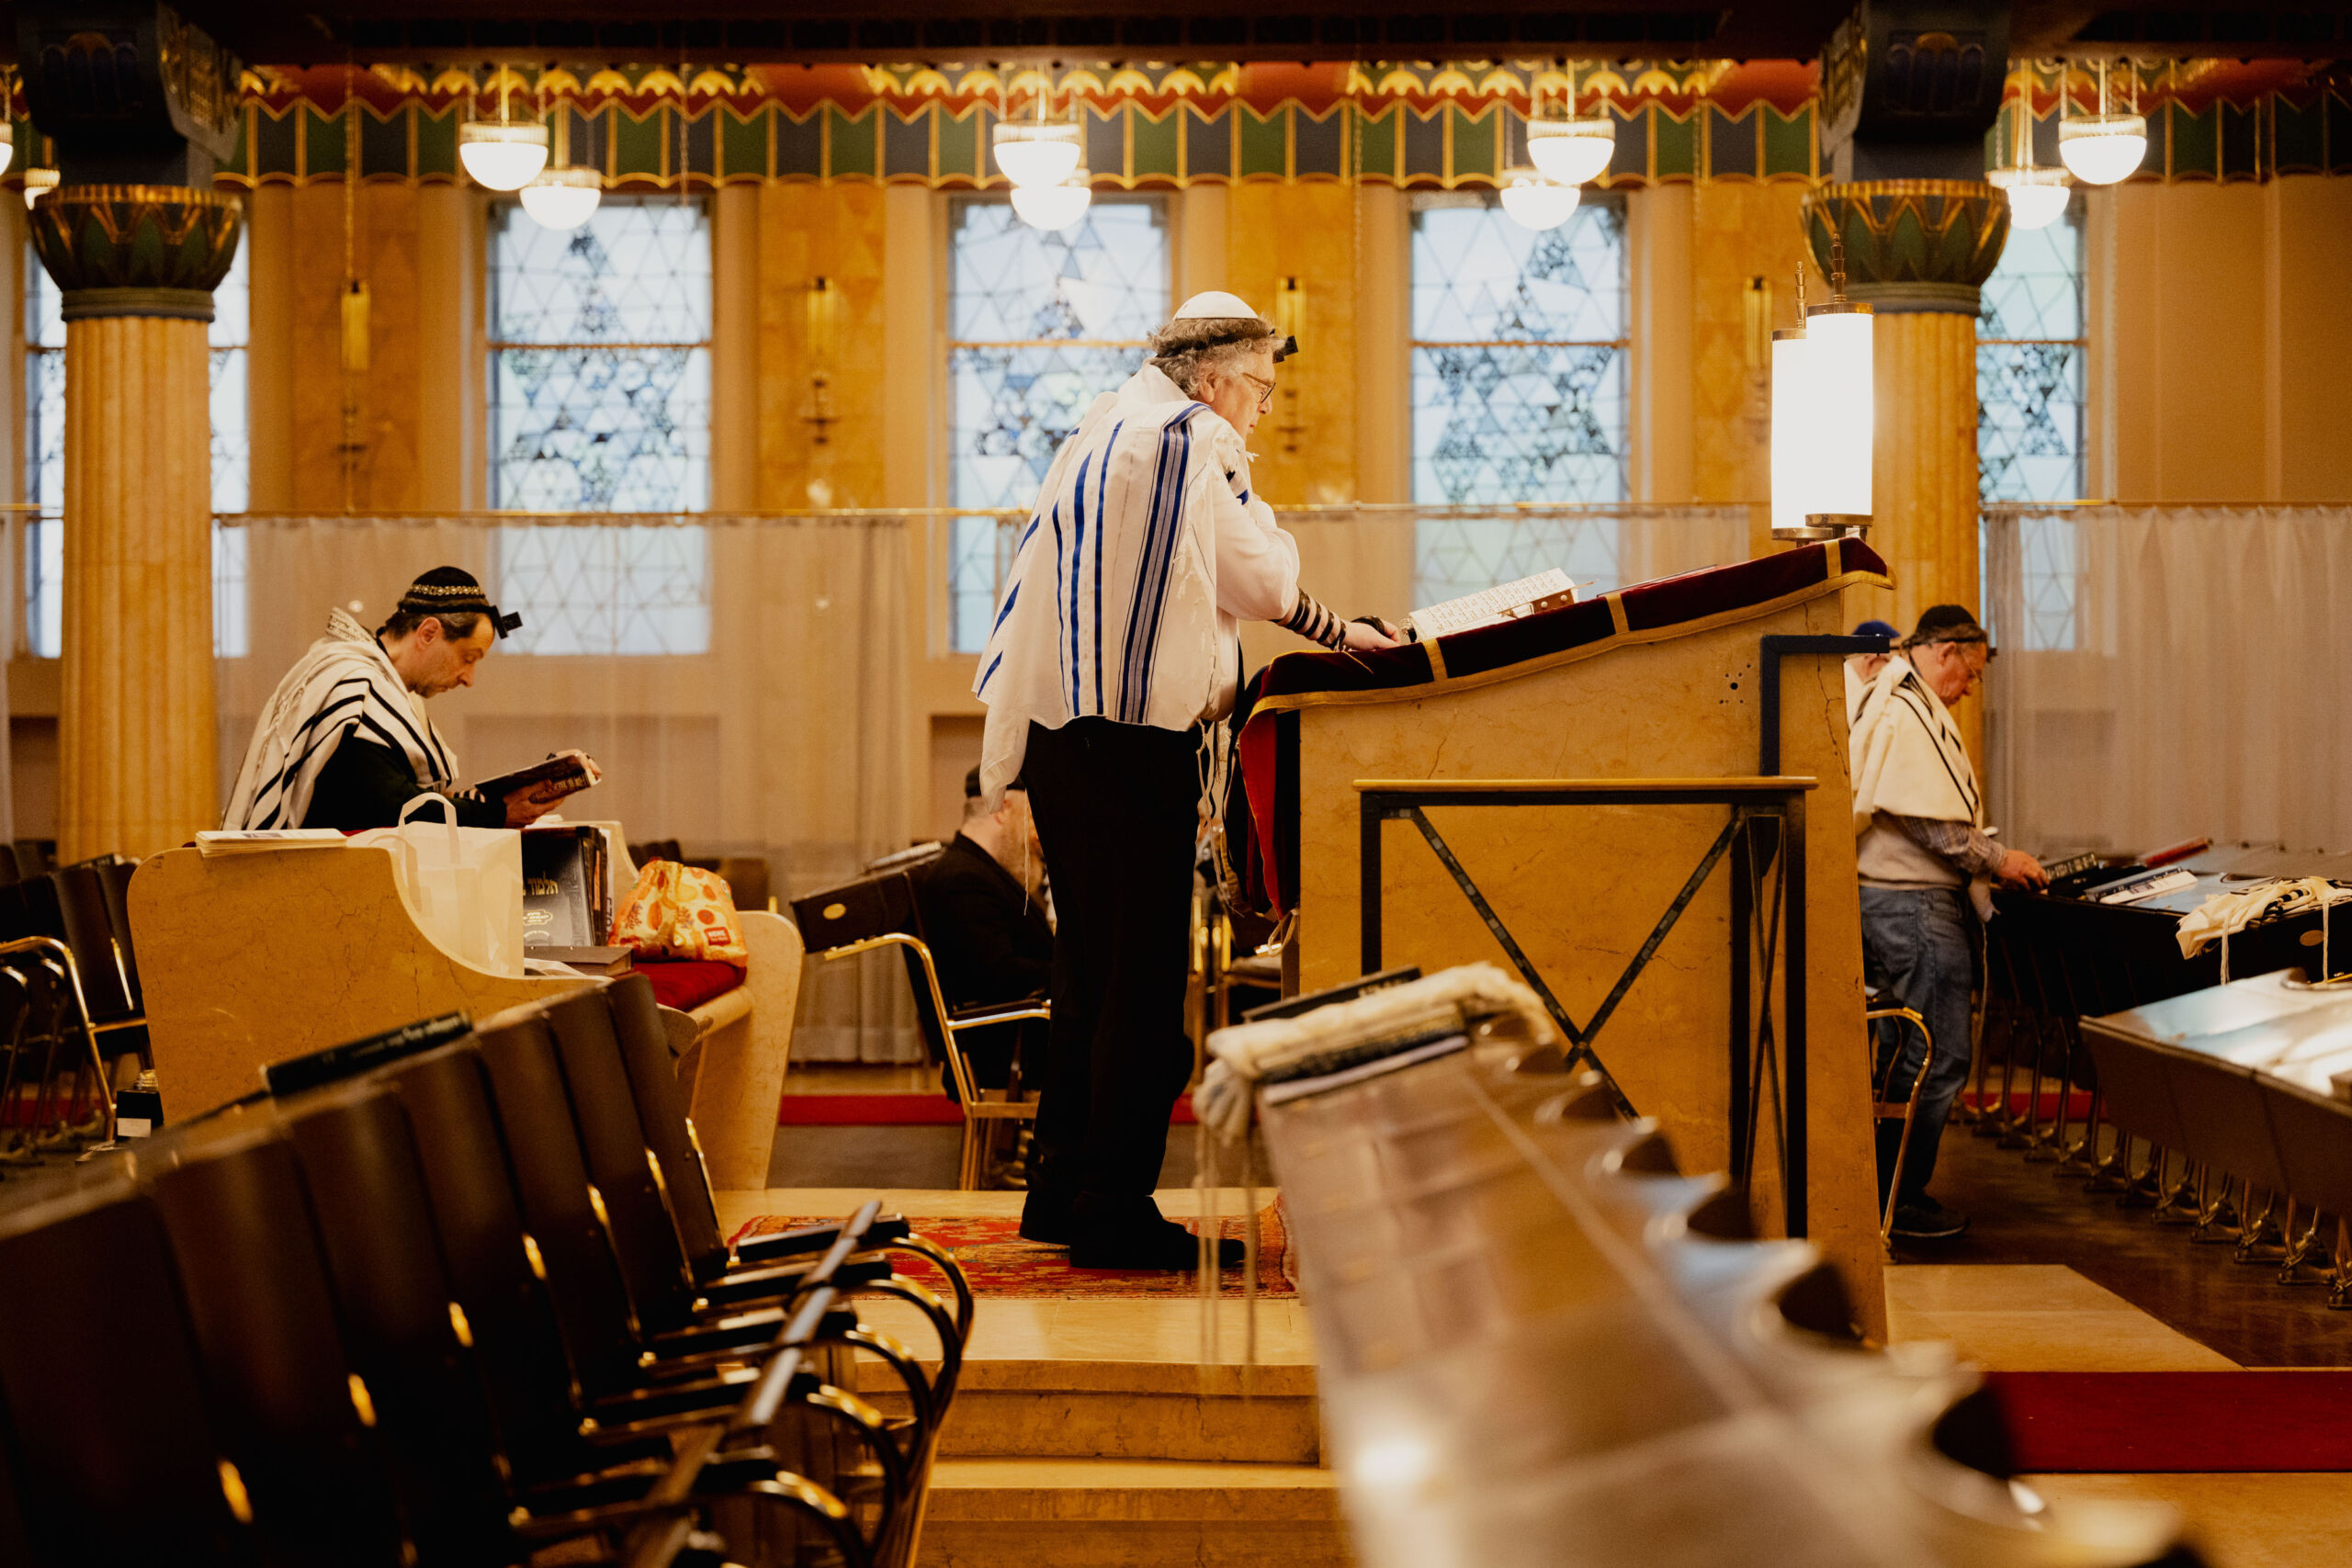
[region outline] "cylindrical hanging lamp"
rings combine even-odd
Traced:
[[[1799,307],[1804,329],[1800,347],[1776,333],[1772,450],[1772,536],[1781,540],[1818,540],[1854,535],[1869,525],[1872,509],[1874,422],[1874,355],[1872,307],[1846,299],[1842,242],[1833,234],[1831,243],[1832,300],[1824,306],[1804,306],[1802,268],[1798,274]],[[1793,370],[1785,392],[1779,375],[1785,354]]]

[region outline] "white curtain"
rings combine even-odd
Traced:
[[[1995,509],[1985,516],[1985,575],[1997,655],[1987,683],[1988,802],[2007,842],[2038,852],[2143,852],[2195,837],[2327,854],[2352,851],[2352,506],[2181,507]]]
[[[764,856],[783,901],[854,877],[868,859],[901,847],[911,818],[906,795],[910,583],[905,522],[892,517],[525,518],[471,515],[229,519],[245,534],[247,656],[220,661],[220,751],[224,799],[264,703],[297,654],[322,632],[330,605],[356,605],[363,625],[379,625],[416,574],[444,563],[474,571],[493,600],[526,615],[522,630],[483,660],[474,687],[434,698],[429,712],[458,754],[462,783],[510,769],[567,746],[585,750],[602,764],[605,781],[571,814],[621,820],[632,840],[677,839],[687,854]],[[903,973],[896,962],[822,965],[807,977],[795,1055],[808,1059],[918,1060]]]

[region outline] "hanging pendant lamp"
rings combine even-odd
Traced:
[[[1069,118],[1049,118],[1046,111],[1051,85],[1047,82],[1036,94],[1035,118],[1020,120],[1002,117],[992,130],[992,152],[999,169],[1017,187],[1055,187],[1069,180],[1082,158],[1082,131],[1077,116],[1074,94]]]
[[[2059,152],[2062,160],[2075,177],[2088,185],[2106,186],[2119,183],[2137,172],[2145,158],[2148,140],[2145,118],[2139,114],[2109,111],[2106,62],[2103,58],[2098,63],[2099,111],[2094,115],[2062,118],[2059,130]]]
[[[458,128],[458,158],[469,176],[487,188],[502,191],[517,191],[531,182],[548,163],[549,137],[545,124],[511,122],[503,66],[499,66],[499,118],[496,122],[467,121]]]
[[[2070,197],[2069,181],[2064,170],[2034,165],[2031,150],[2032,98],[2035,68],[2029,62],[2015,107],[2012,141],[2014,162],[1987,170],[1986,181],[2007,195],[2012,229],[2021,231],[2039,230],[2055,222],[2064,213]]]
[[[1594,117],[1578,117],[1575,110],[1574,66],[1568,65],[1568,83],[1564,113],[1553,115],[1532,114],[1526,124],[1527,151],[1532,166],[1553,180],[1571,186],[1580,186],[1605,173],[1614,156],[1616,126],[1604,108]]]
[[[1010,198],[1016,214],[1031,227],[1055,231],[1069,229],[1084,216],[1091,205],[1091,172],[1082,167],[1074,168],[1063,182],[1046,186],[1014,186]]]

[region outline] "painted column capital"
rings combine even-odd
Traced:
[[[1800,215],[1813,259],[1825,276],[1830,272],[1832,234],[1843,241],[1847,296],[1883,313],[1948,312],[1974,316],[1979,310],[1981,286],[1992,273],[2005,246],[2011,215],[2004,194],[1981,180],[1893,179],[1823,185],[1804,196]]]
[[[229,272],[243,226],[243,203],[235,195],[176,186],[80,185],[62,186],[40,196],[30,215],[29,232],[36,254],[62,293],[62,315],[66,321],[107,316],[153,316],[209,321],[213,318],[212,291]]]

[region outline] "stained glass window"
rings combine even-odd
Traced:
[[[208,329],[211,457],[212,506],[216,513],[243,513],[249,505],[250,457],[248,367],[250,305],[249,244],[240,241],[229,275],[214,291],[214,319]],[[215,655],[224,658],[244,658],[249,645],[245,530],[216,522],[212,532]]]
[[[62,526],[65,338],[59,292],[28,245],[24,259],[27,355],[24,501],[46,509],[27,521],[25,576],[27,645],[35,657],[58,658],[62,645]],[[249,454],[246,362],[250,292],[245,244],[240,243],[230,273],[214,292],[215,320],[207,332],[209,351],[212,503],[214,512],[242,512],[247,506]],[[248,648],[245,538],[243,529],[213,525],[214,652],[220,658],[243,657]]]
[[[2083,234],[2075,213],[2038,231],[2010,231],[2001,259],[1982,290],[1977,355],[1980,497],[1985,503],[2071,501],[2084,494],[2086,349]],[[2062,515],[2025,519],[2020,536],[2026,623],[2014,630],[2023,649],[2061,649],[2074,647],[2075,529]]]
[[[62,529],[57,518],[62,503],[65,365],[65,332],[58,290],[28,243],[24,254],[26,365],[25,373],[24,502],[42,508],[44,513],[28,517],[25,531],[25,610],[28,649],[35,656],[55,658],[60,652],[62,631]]]
[[[607,199],[585,225],[565,232],[544,229],[514,204],[498,209],[491,242],[492,503],[513,510],[675,513],[704,510],[708,493],[711,272],[708,213],[699,202]],[[708,540],[700,526],[515,527],[501,531],[500,602],[526,617],[513,649],[543,654],[702,654],[709,649]]]
[[[1416,501],[1460,506],[1525,502],[1606,502],[1626,496],[1628,339],[1626,253],[1623,206],[1588,196],[1566,224],[1540,233],[1517,224],[1486,194],[1461,192],[1419,195],[1412,219],[1412,308],[1413,491]],[[1558,565],[1580,579],[1614,574],[1614,525],[1562,522],[1550,533],[1532,531],[1507,519],[1431,518],[1419,524],[1416,601],[1427,604]]]
[[[1027,512],[1057,450],[1095,397],[1117,386],[1139,366],[1147,335],[1163,322],[1169,310],[1169,235],[1160,200],[1097,198],[1080,222],[1060,232],[1030,228],[1005,201],[972,197],[953,205],[949,294],[950,498],[954,507]],[[999,578],[999,532],[992,518],[957,518],[950,534],[949,643],[956,651],[977,652],[985,641]]]

